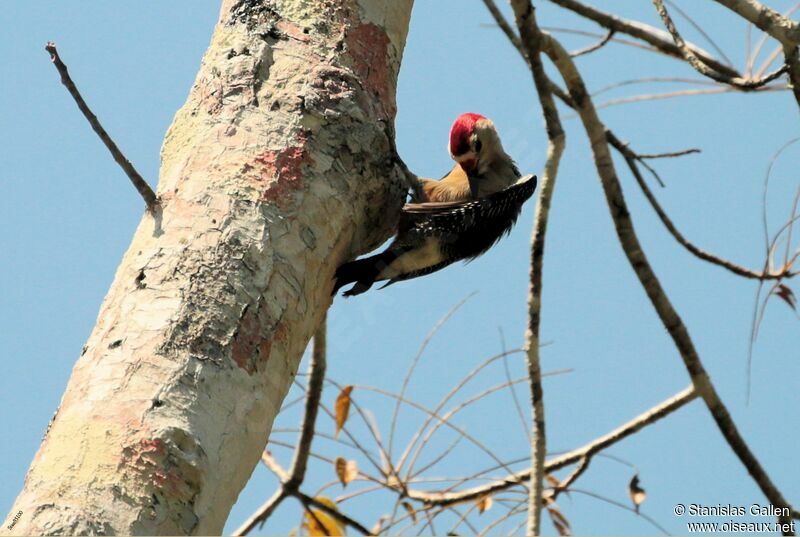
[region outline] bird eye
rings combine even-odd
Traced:
[[[480,140],[476,140],[474,144],[474,151],[477,153],[481,151],[482,147],[482,143]]]

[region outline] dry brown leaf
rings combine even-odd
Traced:
[[[559,535],[563,537],[572,535],[569,521],[558,508],[556,504],[553,503],[547,506],[547,510],[553,524]]]
[[[337,536],[342,536],[346,535],[344,525],[333,517],[318,509],[308,508],[304,515],[303,528],[309,536],[314,537]],[[338,511],[337,505],[331,500],[325,497],[315,497],[315,500],[337,511]]]
[[[476,502],[479,514],[482,514],[492,508],[493,502],[491,495],[485,495]]]
[[[358,474],[358,468],[355,460],[347,460],[342,457],[337,457],[335,461],[335,470],[338,478],[343,487],[354,480]]]
[[[639,512],[639,506],[645,501],[646,497],[646,491],[640,487],[638,474],[635,474],[631,480],[629,484],[629,494],[634,506],[637,513]]]
[[[347,385],[349,386],[344,387],[338,396],[335,403],[335,420],[336,426],[335,437],[337,438],[348,418],[351,401],[351,394],[353,390],[353,386]]]
[[[797,300],[792,290],[784,284],[780,284],[775,292],[775,294],[779,297],[785,302],[795,311],[797,311]]]
[[[415,525],[418,521],[418,520],[416,512],[414,508],[409,502],[403,501],[401,504],[409,515],[414,523]]]

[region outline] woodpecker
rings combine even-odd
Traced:
[[[384,287],[400,281],[432,273],[460,260],[472,260],[485,252],[511,230],[525,201],[533,194],[536,184],[536,176],[522,177],[515,163],[504,150],[494,125],[487,117],[467,112],[458,117],[451,127],[448,147],[450,155],[456,163],[453,169],[440,180],[421,179],[420,199],[403,207],[396,236],[387,249],[376,255],[346,263],[336,270],[333,294],[345,285],[355,282],[354,286],[342,295],[349,297],[368,291],[375,281],[388,280]]]
[[[512,159],[504,150],[498,134],[492,121],[482,115],[473,113],[466,113],[459,116],[451,126],[448,149],[451,157],[456,163],[453,169],[439,181],[428,179],[420,179],[422,189],[422,198],[419,202],[442,202],[465,201],[483,198],[508,187],[520,178],[520,172]]]

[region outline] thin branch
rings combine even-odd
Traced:
[[[711,46],[717,53],[722,58],[726,61],[729,66],[733,67],[733,63],[725,53],[703,28],[700,24],[699,24],[673,1],[669,0],[665,0],[667,4],[668,4],[684,18]]]
[[[658,315],[673,340],[696,390],[703,399],[722,435],[768,500],[776,507],[790,508],[790,504],[772,481],[739,432],[727,408],[719,396],[706,371],[683,322],[670,301],[648,261],[637,238],[615,169],[606,137],[606,129],[599,118],[580,74],[566,50],[551,36],[543,35],[543,49],[553,60],[569,90],[572,100],[578,107],[578,112],[591,144],[596,167],[621,246],[627,258]],[[785,524],[791,517],[781,516],[778,520]]]
[[[708,252],[698,247],[684,237],[671,220],[653,194],[640,172],[637,161],[643,158],[653,157],[653,155],[644,156],[638,155],[622,142],[610,131],[606,129],[606,135],[610,144],[623,156],[636,181],[663,224],[676,241],[698,258],[726,269],[735,274],[749,279],[766,280],[779,280],[787,277],[790,269],[787,267],[778,272],[754,271]]]
[[[123,154],[100,123],[97,117],[88,106],[68,73],[68,69],[62,60],[53,42],[48,42],[45,49],[49,54],[54,65],[60,75],[61,81],[75,101],[78,107],[94,131],[110,152],[113,158],[126,174],[145,202],[148,211],[155,215],[159,203],[158,199],[152,189]]]
[[[518,396],[514,385],[510,385],[510,392],[513,403],[521,424],[523,433],[527,441],[530,434],[529,427],[527,422]],[[503,359],[504,374],[507,382],[511,383],[512,379],[509,364],[508,356],[504,356]],[[504,355],[506,352],[506,347],[504,334],[502,328],[498,328],[499,332],[501,345],[501,351]]]
[[[256,527],[266,521],[287,496],[283,488],[280,488],[274,492],[272,496],[232,533],[233,536],[242,536],[246,535]]]
[[[577,480],[588,468],[592,457],[586,456],[581,458],[572,473],[571,473],[561,482],[559,486],[554,487],[552,496],[551,497],[554,502],[560,493],[569,490],[570,488]]]
[[[752,90],[764,86],[786,73],[788,68],[784,65],[775,71],[759,79],[748,79],[738,76],[724,74],[710,67],[700,59],[696,53],[688,46],[678,31],[664,4],[664,0],[652,0],[666,28],[671,35],[675,44],[679,49],[684,59],[697,71],[701,74],[718,82],[730,85],[743,90]]]
[[[668,34],[641,22],[629,20],[604,12],[575,0],[550,0],[554,3],[602,26],[608,30],[612,30],[632,36],[649,44],[662,53],[677,58],[684,59],[681,50],[669,38]],[[688,44],[692,51],[705,63],[710,67],[721,73],[731,76],[740,76],[736,70],[716,59],[712,55],[695,45]]]
[[[511,26],[506,20],[497,6],[494,0],[482,0],[490,13],[500,28],[509,40],[512,45],[524,56],[525,52],[520,39]]]
[[[608,100],[597,104],[595,107],[598,110],[620,105],[641,102],[662,100],[680,97],[732,93],[738,90],[730,86],[718,86],[718,87],[706,89],[692,89],[661,93],[645,94]],[[751,92],[756,93],[787,90],[789,86],[778,84],[773,84],[751,90]]]
[[[579,494],[583,494],[610,504],[632,513],[639,517],[640,517],[647,521],[665,535],[671,535],[664,527],[659,524],[651,517],[624,504],[590,491],[579,489],[574,489],[571,491]]]
[[[525,345],[531,394],[532,411],[531,448],[531,474],[528,506],[527,535],[540,535],[543,486],[545,474],[546,432],[541,362],[539,351],[544,250],[549,213],[560,161],[565,147],[566,139],[541,58],[541,32],[536,21],[534,8],[530,0],[512,0],[511,4],[536,88],[545,122],[548,139],[547,158],[543,175],[532,234],[530,280],[528,302],[528,322]],[[613,35],[613,31],[608,34],[607,42]]]
[[[622,440],[653,424],[694,400],[700,394],[691,386],[635,418],[627,423],[581,447],[548,460],[545,465],[545,470],[550,473],[580,461],[585,458],[591,458],[601,451]],[[415,500],[437,505],[445,505],[474,500],[488,494],[492,494],[516,486],[529,480],[531,473],[531,469],[525,469],[486,484],[456,492],[433,492],[411,489],[407,490],[408,496]]]
[[[776,59],[783,47],[779,45],[767,58],[757,72],[756,76],[761,76],[771,64]],[[767,41],[770,36],[768,33],[764,33],[759,41],[752,54],[751,64],[754,64]],[[800,2],[799,2],[782,14],[787,18],[793,15],[800,7]],[[752,22],[748,22],[750,26],[753,26]]]
[[[609,30],[607,34],[595,43],[584,48],[580,49],[570,52],[570,55],[574,58],[589,54],[596,51],[600,49],[604,46],[611,41],[616,32],[612,29],[613,30]]]
[[[640,84],[657,83],[671,83],[692,84],[719,87],[716,82],[703,79],[696,79],[676,77],[645,77],[641,78],[620,81],[603,87],[597,90],[593,91],[591,95],[595,97],[607,92],[624,86]]]
[[[396,402],[391,421],[388,445],[388,455],[392,457],[395,434],[401,405],[411,378],[426,348],[438,332],[449,320],[476,292],[472,292],[460,301],[454,306],[437,322],[424,339],[410,366],[401,386],[400,395]]]
[[[289,479],[284,482],[284,487],[290,492],[297,490],[302,483],[305,477],[309,454],[315,433],[317,417],[324,385],[325,376],[327,365],[326,347],[327,331],[327,320],[324,316],[314,336],[312,354],[309,366],[309,376],[304,414],[297,446],[289,474]]]
[[[792,20],[755,0],[717,0],[715,1],[733,11],[785,45],[800,45],[800,23]]]
[[[666,152],[650,154],[638,153],[637,156],[638,159],[651,159],[674,158],[684,156],[691,154],[695,154],[703,152],[697,148],[690,148],[688,149],[671,152]]]

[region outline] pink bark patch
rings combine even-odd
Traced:
[[[388,57],[390,41],[385,31],[373,23],[361,24],[347,32],[346,42],[352,58],[355,72],[364,83],[367,90],[373,93],[378,99],[380,105],[377,111],[382,119],[388,119],[394,116],[396,111],[391,81]]]
[[[310,41],[309,35],[305,34],[301,28],[297,25],[289,21],[281,20],[276,24],[276,28],[287,36],[304,43]]]
[[[262,201],[270,201],[276,203],[280,207],[284,208],[290,200],[290,194],[302,187],[303,183],[302,169],[304,164],[312,165],[314,162],[304,147],[295,147],[291,146],[280,150],[268,150],[254,158],[254,167],[260,170],[261,179],[266,186],[261,195]]]
[[[126,471],[133,470],[139,479],[143,480],[146,485],[164,493],[167,497],[186,500],[191,499],[196,492],[196,488],[189,480],[191,476],[171,459],[165,441],[159,438],[153,439],[143,439],[124,448],[120,466]]]

